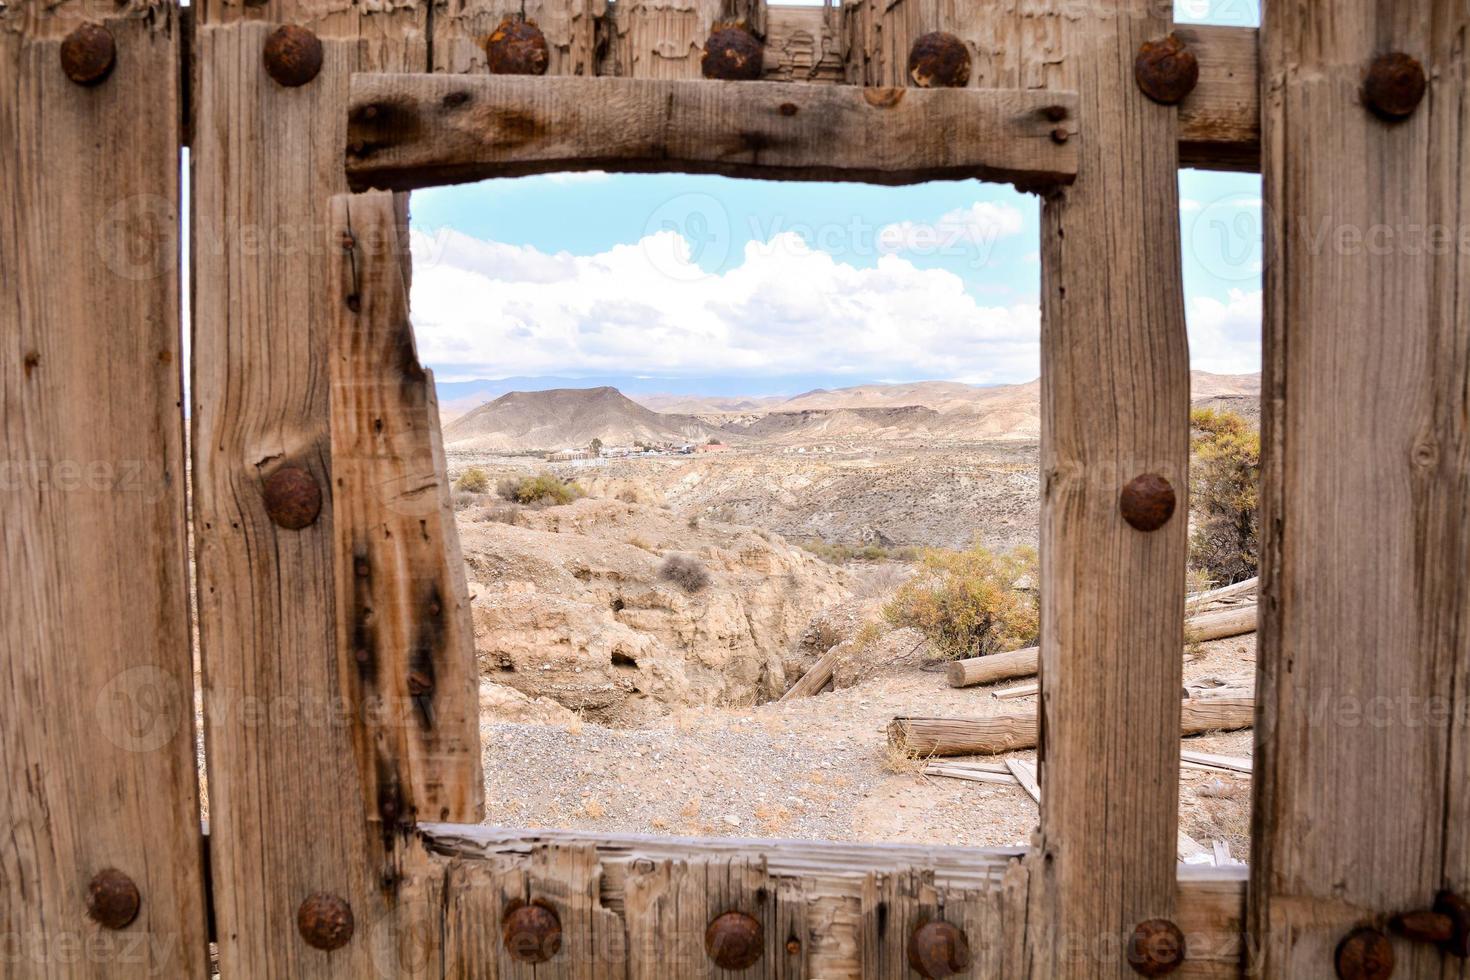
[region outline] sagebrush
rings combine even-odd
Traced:
[[[546,503],[556,505],[567,504],[585,495],[583,488],[575,482],[564,481],[550,473],[543,473],[533,476],[505,479],[496,484],[497,495],[506,500],[522,504]]]
[[[1028,547],[997,554],[978,544],[963,552],[932,548],[923,554],[919,571],[899,588],[893,599],[884,606],[884,616],[894,627],[911,627],[923,634],[935,656],[945,659],[962,659],[1023,648],[1035,644],[1039,630],[1039,600],[1034,586],[1039,575],[1037,553]]]
[[[1190,564],[1217,584],[1229,584],[1257,575],[1259,530],[1258,511],[1258,488],[1260,472],[1260,436],[1243,417],[1233,412],[1198,409],[1191,413],[1191,436],[1190,507],[1191,517]]]
[[[479,467],[470,467],[464,471],[454,484],[454,489],[466,493],[480,494],[488,492],[490,485],[489,477],[484,470]]]
[[[659,577],[677,586],[687,593],[694,594],[705,588],[710,583],[710,574],[698,559],[688,555],[678,554],[670,554],[664,560],[659,569]]]

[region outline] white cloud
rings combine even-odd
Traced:
[[[1195,212],[1202,210],[1203,206],[1202,202],[1196,199],[1185,197],[1180,199],[1179,210],[1184,213]]]
[[[1261,327],[1263,292],[1232,289],[1226,302],[1210,297],[1194,297],[1190,303],[1187,316],[1192,368],[1219,373],[1252,373],[1261,370]]]
[[[946,213],[933,223],[906,221],[886,225],[878,232],[877,241],[880,252],[891,253],[904,252],[919,255],[972,256],[979,265],[988,260],[990,250],[1000,238],[1021,234],[1024,227],[1024,216],[1018,208],[1007,204],[978,202],[967,208],[956,209]]]
[[[413,316],[421,358],[439,367],[441,378],[575,373],[748,374],[823,372],[875,376],[969,377],[978,380],[1027,380],[1038,371],[1039,312],[1035,304],[982,306],[952,271],[918,268],[899,254],[882,255],[874,268],[853,267],[807,245],[800,235],[786,233],[747,246],[740,259],[718,275],[690,274],[690,244],[677,232],[661,231],[591,256],[554,255],[447,231],[433,238],[414,232]]]

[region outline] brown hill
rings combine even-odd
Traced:
[[[632,401],[610,386],[587,389],[557,389],[533,392],[510,392],[444,425],[445,448],[465,450],[496,451],[548,450],[588,446],[595,437],[608,446],[644,443],[675,443],[707,440],[716,430],[691,416],[656,413]]]

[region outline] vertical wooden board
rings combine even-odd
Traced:
[[[483,785],[478,718],[478,685],[468,593],[442,452],[433,377],[418,362],[408,307],[407,195],[375,194],[333,197],[329,219],[337,288],[331,298],[331,441],[340,683],[348,702],[365,807],[390,827],[400,821],[478,822],[483,816]]]
[[[213,888],[222,972],[234,976],[301,975],[360,977],[372,974],[369,937],[392,921],[399,841],[366,812],[337,658],[329,422],[331,277],[327,208],[330,196],[345,189],[342,162],[349,73],[361,67],[390,67],[386,26],[363,29],[365,40],[324,38],[322,72],[296,89],[277,85],[262,68],[262,51],[272,23],[202,24],[194,45],[199,63],[193,153],[194,336],[192,402],[196,552],[210,778]],[[323,494],[316,522],[297,531],[274,524],[263,502],[264,481],[288,464],[308,471]],[[322,891],[337,894],[352,906],[357,928],[355,940],[330,954],[307,946],[296,927],[297,909],[307,896]],[[415,45],[405,40],[396,49],[407,60]]]
[[[1115,0],[1063,21],[1062,81],[1079,92],[1079,116],[1089,124],[1076,183],[1046,200],[1043,211],[1042,335],[1041,680],[1041,832],[1031,895],[1039,902],[1031,918],[1050,934],[1034,943],[1036,976],[1135,977],[1125,958],[1125,940],[1142,920],[1174,915],[1179,752],[1181,665],[1187,524],[1189,366],[1182,294],[1178,207],[1176,110],[1150,103],[1133,82],[1133,60],[1139,45],[1169,33],[1168,11],[1147,0]],[[1178,499],[1172,518],[1155,531],[1135,530],[1121,515],[1120,492],[1144,473],[1164,476]]]
[[[178,290],[178,131],[176,9],[162,8],[155,19],[119,18],[105,22],[117,49],[110,78],[87,89],[64,76],[52,25],[39,20],[23,32],[0,27],[0,225],[0,558],[0,699],[0,763],[7,787],[0,808],[6,843],[0,853],[0,970],[9,976],[202,976],[207,959],[184,529],[184,461]],[[122,931],[106,930],[87,917],[88,886],[94,874],[110,867],[128,875],[142,899],[137,918]]]
[[[1466,678],[1470,675],[1470,584],[1464,575],[1470,544],[1466,377],[1470,372],[1470,306],[1467,302],[1467,62],[1463,43],[1470,12],[1459,0],[1349,1],[1330,6],[1268,4],[1262,32],[1263,166],[1266,205],[1262,611],[1250,918],[1266,977],[1330,976],[1336,945],[1351,928],[1431,904],[1438,888],[1470,889],[1470,775]],[[1360,87],[1375,56],[1400,50],[1421,61],[1431,80],[1427,96],[1407,120],[1385,123],[1364,106]],[[1464,966],[1431,947],[1395,942],[1399,976],[1463,976]]]
[[[697,79],[702,77],[701,60],[704,45],[714,27],[729,22],[749,22],[763,16],[763,5],[757,0],[618,0],[612,12],[603,74],[656,79]]]

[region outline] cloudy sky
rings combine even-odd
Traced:
[[[442,382],[503,378],[593,379],[645,390],[769,394],[875,381],[946,379],[992,384],[1030,380],[1038,373],[1039,201],[1005,187],[957,180],[894,189],[855,184],[759,182],[706,176],[570,174],[494,181],[414,193],[412,200],[414,270],[412,304],[420,355]],[[1180,177],[1184,281],[1193,367],[1230,374],[1260,369],[1260,186],[1258,176],[1184,171]],[[1178,0],[1179,19],[1254,23],[1253,0]]]

